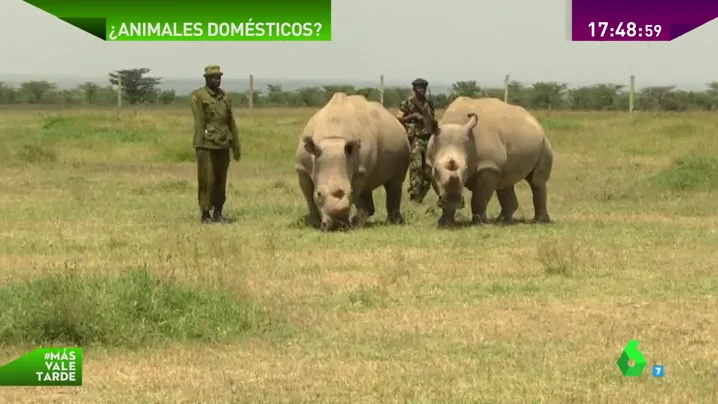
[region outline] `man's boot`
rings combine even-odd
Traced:
[[[222,207],[218,207],[214,209],[213,220],[215,222],[222,223],[226,223],[229,221],[223,216],[222,211]]]
[[[209,211],[202,211],[201,219],[201,223],[205,224],[209,224],[213,223],[211,216]]]

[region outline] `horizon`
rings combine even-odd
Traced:
[[[90,82],[100,85],[109,85],[109,77],[66,74],[34,74],[0,73],[0,82],[15,86],[27,81],[48,81],[63,89],[68,89],[76,87],[85,82]],[[305,87],[313,87],[325,85],[352,85],[356,87],[369,87],[378,88],[380,80],[378,76],[376,80],[358,79],[330,80],[294,78],[265,78],[254,76],[255,89],[264,89],[268,85],[282,85],[283,90],[290,91]],[[164,77],[154,74],[151,70],[147,76],[159,77],[162,81],[158,88],[173,90],[181,94],[190,92],[195,88],[202,85],[202,77]],[[475,80],[482,88],[504,88],[503,80],[483,80],[472,78],[466,78],[450,82],[430,81],[430,87],[437,93],[444,93],[450,90],[452,85],[458,81],[468,81]],[[707,90],[710,82],[702,83],[695,82],[673,83],[641,83],[640,78],[636,76],[635,83],[636,90],[651,87],[674,86],[676,90],[693,91]],[[229,91],[241,92],[248,90],[249,77],[233,77],[226,74],[223,80],[223,88]],[[630,78],[628,76],[624,82],[609,81],[603,82],[592,81],[580,83],[571,83],[563,82],[569,89],[589,86],[599,84],[612,84],[628,86]],[[391,80],[384,79],[385,87],[410,87],[410,78],[404,82],[396,79]],[[525,85],[530,85],[536,82],[511,77],[509,81],[518,81]],[[542,80],[546,82],[553,80]]]

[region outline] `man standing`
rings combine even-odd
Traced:
[[[412,157],[409,169],[409,187],[408,191],[410,200],[417,203],[422,203],[431,186],[431,171],[425,160],[428,141],[437,128],[437,123],[435,117],[435,109],[426,96],[428,83],[425,79],[417,78],[412,82],[413,96],[401,102],[397,118],[407,130],[412,149]]]
[[[220,88],[222,73],[218,65],[210,65],[204,69],[205,86],[194,91],[191,95],[191,105],[194,121],[194,130],[193,145],[196,151],[198,175],[198,200],[201,213],[201,222],[206,224],[216,222],[224,223],[228,220],[223,216],[222,211],[226,198],[227,174],[230,162],[230,148],[236,162],[241,159],[241,149],[238,131],[234,118],[231,101],[227,94]]]

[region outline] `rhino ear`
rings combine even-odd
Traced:
[[[311,136],[304,136],[303,139],[304,147],[305,149],[308,153],[317,157],[319,156],[320,152],[319,146],[316,144]]]
[[[477,125],[478,119],[478,118],[477,114],[473,113],[468,113],[469,120],[467,123],[464,127],[465,131],[466,131],[467,135],[471,135],[472,133],[473,128]]]
[[[359,140],[353,140],[348,142],[347,142],[344,148],[345,153],[347,156],[351,156],[357,154],[360,149],[361,145],[361,141]]]

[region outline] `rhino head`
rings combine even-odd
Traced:
[[[323,139],[316,142],[311,136],[305,136],[303,140],[305,150],[312,156],[313,162],[312,178],[314,185],[314,202],[321,216],[321,230],[335,230],[339,228],[348,226],[351,206],[353,202],[354,190],[360,177],[359,151],[361,146],[360,140],[348,140],[340,137]]]
[[[475,158],[475,151],[473,139],[473,129],[478,121],[478,116],[472,112],[466,125],[452,124],[441,124],[433,139],[432,155],[430,157],[432,168],[432,186],[442,201],[444,207],[450,209],[458,209],[461,203],[463,191],[467,180],[471,163]]]

